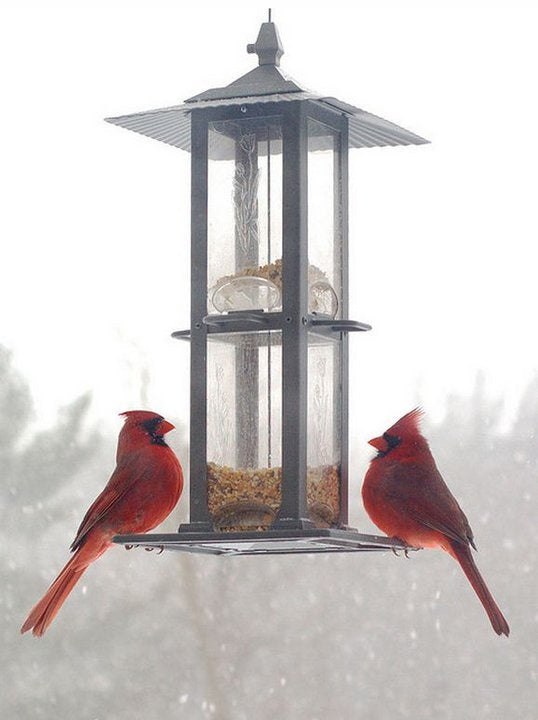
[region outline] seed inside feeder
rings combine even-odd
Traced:
[[[252,266],[246,267],[234,274],[221,277],[209,291],[210,311],[214,309],[220,312],[262,309],[269,311],[281,309],[282,303],[282,258],[262,266]],[[308,268],[309,300],[309,312],[325,314],[335,318],[338,311],[338,298],[325,273],[315,265],[310,264]]]
[[[214,522],[214,529],[222,532],[267,530],[275,519],[281,502],[281,467],[249,469],[235,469],[210,462],[207,467],[208,493],[208,506]],[[313,467],[307,469],[307,506],[309,519],[319,528],[337,527],[339,523],[340,505],[339,493],[340,479],[340,468],[338,464]]]

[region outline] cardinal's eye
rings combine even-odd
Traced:
[[[385,432],[383,435],[383,437],[387,443],[389,447],[389,450],[393,449],[398,446],[401,442],[401,438],[397,436],[391,435],[389,433]]]
[[[154,418],[149,419],[151,420],[146,420],[143,424],[146,431],[152,436],[156,434],[157,430],[162,418],[158,417]]]

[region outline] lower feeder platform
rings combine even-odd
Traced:
[[[142,547],[148,550],[161,549],[218,555],[253,555],[276,554],[359,552],[398,550],[406,551],[411,549],[397,539],[381,536],[361,534],[351,529],[314,529],[276,530],[245,532],[188,532],[157,534],[118,535],[113,538],[114,543],[121,544],[127,547]]]

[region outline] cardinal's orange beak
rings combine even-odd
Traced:
[[[389,445],[383,436],[382,436],[371,439],[367,442],[377,450],[384,453],[389,450]]]
[[[175,429],[175,426],[166,420],[162,420],[160,424],[159,425],[159,430],[160,432],[163,436],[170,431]]]

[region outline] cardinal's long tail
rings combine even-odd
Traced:
[[[510,629],[506,620],[490,592],[475,563],[469,546],[455,542],[451,542],[449,551],[459,563],[481,602],[489,618],[493,628],[498,635],[502,634],[509,636]]]
[[[21,628],[21,634],[31,630],[35,636],[42,636],[57,614],[68,596],[89,565],[107,549],[109,543],[105,543],[100,539],[89,538],[90,542],[80,547],[70,559],[39,602],[34,606]]]

